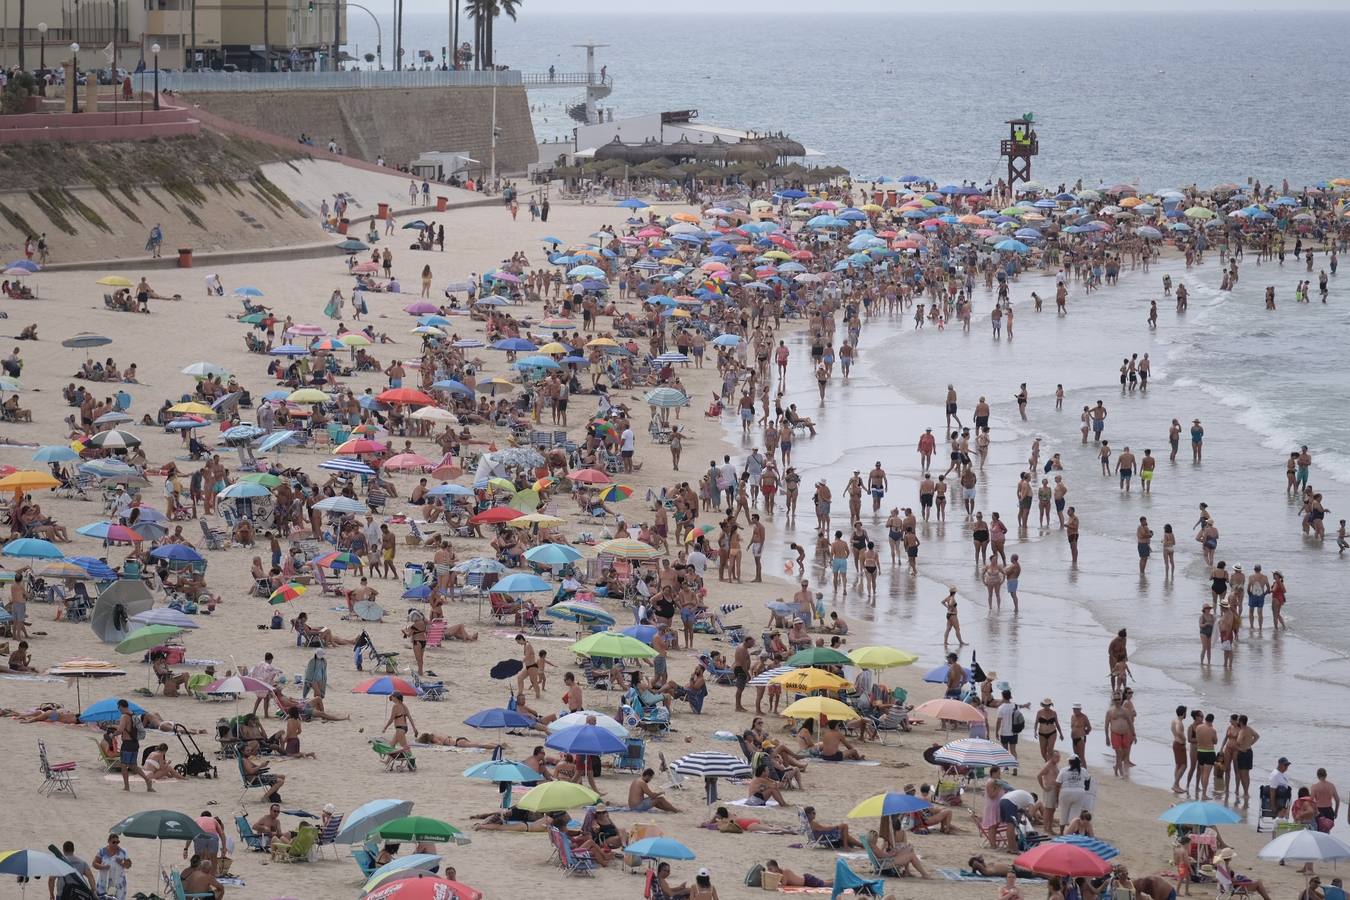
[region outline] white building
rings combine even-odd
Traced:
[[[625,144],[640,144],[646,142],[673,144],[683,140],[693,143],[732,143],[770,136],[737,129],[694,122],[698,115],[697,110],[682,110],[647,114],[608,121],[592,125],[580,125],[573,129],[572,153],[585,159],[598,148],[617,139]],[[805,157],[822,157],[824,152],[805,147]]]

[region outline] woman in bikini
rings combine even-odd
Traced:
[[[393,745],[406,751],[410,750],[408,736],[410,729],[415,729],[410,713],[405,704],[402,693],[396,692],[391,695],[392,708],[390,715],[381,733],[387,732],[391,725],[395,728],[395,733],[392,741]]]
[[[868,594],[875,598],[877,591],[877,576],[879,569],[879,555],[876,550],[875,545],[872,541],[867,541],[866,547],[861,556],[862,569]]]
[[[950,636],[954,633],[960,646],[965,644],[961,634],[958,613],[957,588],[953,585],[949,585],[949,593],[942,602],[946,610],[943,643],[945,647],[948,643]]]
[[[898,508],[893,508],[885,524],[891,553],[892,564],[898,563],[899,559],[902,539],[904,535],[903,526],[903,521]]]
[[[461,748],[467,748],[489,750],[494,750],[504,745],[497,743],[479,742],[463,737],[454,737],[427,732],[423,732],[417,735],[417,741],[422,744]]]

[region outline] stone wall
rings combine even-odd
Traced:
[[[490,153],[493,89],[486,87],[451,87],[447,88],[377,89],[342,91],[250,92],[181,95],[181,100],[221,116],[294,140],[304,132],[322,146],[334,138],[348,155],[371,161],[382,155],[389,166],[405,165],[425,151],[464,151],[487,166]],[[537,149],[525,88],[497,88],[497,168],[499,173],[523,172],[529,164],[537,161]]]

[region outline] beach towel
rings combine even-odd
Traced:
[[[832,893],[832,888],[828,887],[813,888],[803,887],[794,887],[780,886],[776,891],[787,894],[825,894],[827,895]]]
[[[872,760],[847,760],[833,761],[821,759],[817,757],[812,757],[812,762],[819,762],[823,764],[838,765],[847,765],[872,767],[881,765],[880,761]]]
[[[531,642],[544,641],[575,643],[576,637],[567,637],[540,635],[531,633],[529,637]],[[518,631],[492,630],[492,635],[501,639],[514,641],[516,634],[521,633]]]
[[[731,805],[754,808],[775,808],[779,805],[776,801],[770,800],[763,804],[750,805],[748,797],[730,801],[725,801],[726,805]]]
[[[415,749],[423,750],[445,752],[472,753],[481,753],[486,751],[481,748],[461,747],[453,747],[437,744],[427,744],[414,742],[410,745]]]

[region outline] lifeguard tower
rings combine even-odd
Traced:
[[[1000,155],[1007,158],[1007,183],[1009,190],[1014,190],[1017,182],[1031,182],[1031,167],[1032,157],[1038,155],[1039,149],[1033,114],[1029,112],[1019,118],[1006,121],[1010,128],[1009,138],[1001,141],[1000,148]]]

